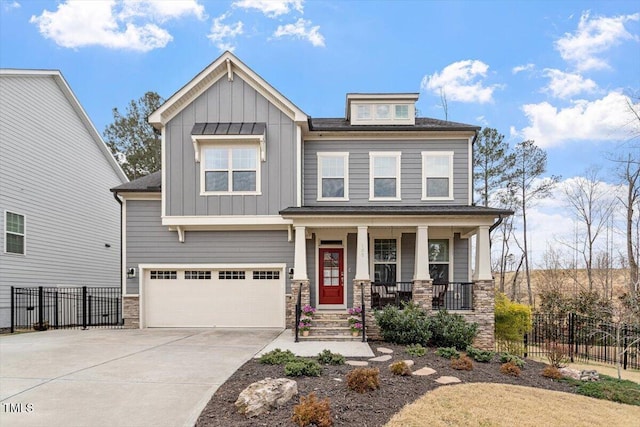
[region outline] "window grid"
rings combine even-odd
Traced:
[[[177,271],[161,270],[152,270],[150,273],[150,278],[154,280],[173,280],[177,279]]]
[[[395,283],[397,279],[397,239],[374,239],[374,281],[382,283]]]
[[[348,200],[348,153],[318,153],[318,200]]]
[[[449,266],[450,262],[449,249],[449,239],[429,239],[428,243],[429,249],[429,272],[434,284],[441,284],[448,283],[449,279]]]
[[[449,200],[453,197],[452,193],[453,167],[453,152],[422,152],[423,183],[422,198],[433,200]]]
[[[206,280],[211,279],[212,275],[211,276],[211,271],[185,271],[184,275],[186,280]]]
[[[373,153],[370,153],[370,199],[389,200],[400,200],[401,189],[400,188],[400,162],[401,154],[398,152],[381,152]]]
[[[256,280],[278,280],[280,277],[280,272],[276,270],[275,271],[265,270],[261,270],[257,271],[253,271],[253,279]]]
[[[25,219],[24,215],[17,214],[9,211],[5,211],[5,252],[14,254],[23,255],[25,254]]]
[[[245,271],[228,270],[226,271],[219,271],[218,274],[218,278],[221,280],[244,280],[245,278]]]
[[[255,146],[217,146],[204,148],[203,177],[203,181],[204,193],[253,193],[258,191],[259,167],[259,147]]]

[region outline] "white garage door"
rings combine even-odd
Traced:
[[[151,268],[144,270],[144,279],[142,297],[142,308],[145,319],[144,326],[151,327],[285,327],[285,281],[283,268],[248,268],[226,269],[201,268],[193,269]]]

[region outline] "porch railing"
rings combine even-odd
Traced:
[[[412,300],[412,282],[395,282],[391,283],[377,282],[371,282],[372,308],[381,309],[388,305],[401,306],[403,302],[408,302]]]
[[[450,282],[443,284],[434,284],[432,298],[432,310],[446,310],[457,311],[472,310],[473,306],[473,283],[469,282]],[[412,288],[412,282],[395,282],[391,283],[373,282],[371,286],[372,304],[372,308],[381,309],[388,305],[401,307],[402,303],[411,301],[413,299]]]

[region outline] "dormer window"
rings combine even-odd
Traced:
[[[415,103],[417,99],[417,94],[347,94],[347,119],[353,125],[415,125]]]

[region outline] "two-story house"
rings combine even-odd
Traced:
[[[282,327],[294,325],[296,295],[322,313],[363,305],[369,308],[410,298],[429,310],[444,308],[458,312],[481,325],[480,345],[493,346],[493,283],[490,266],[489,230],[499,218],[512,212],[472,205],[472,149],[479,127],[415,116],[415,104],[419,94],[347,94],[345,118],[312,119],[237,58],[227,51],[167,100],[148,120],[162,133],[162,171],[113,189],[123,200],[126,289],[124,313],[126,323],[143,327]]]

